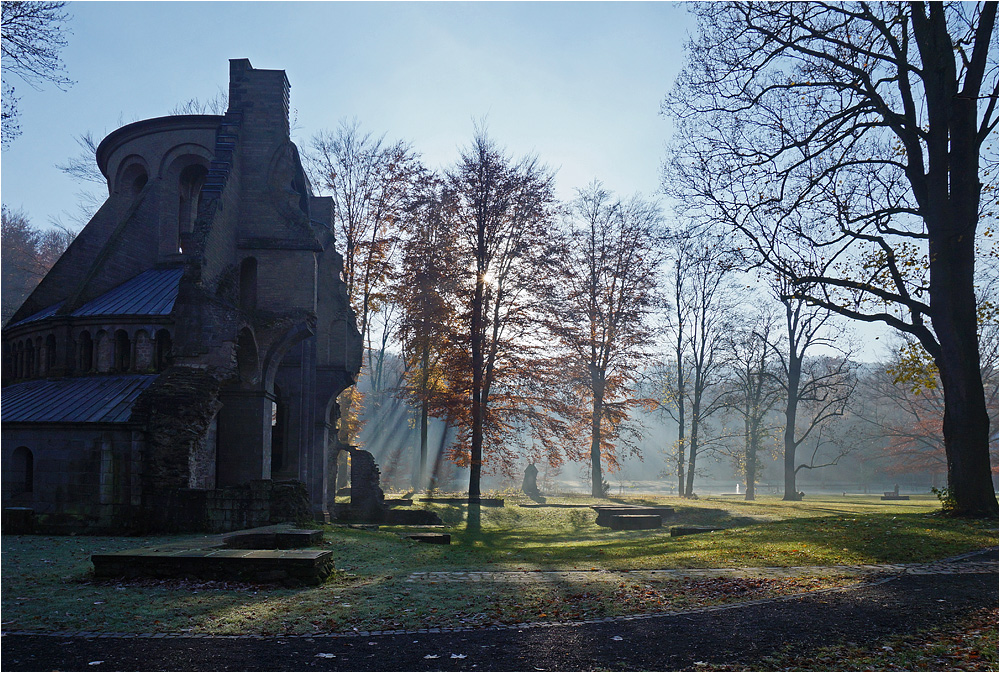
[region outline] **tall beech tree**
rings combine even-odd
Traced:
[[[571,203],[566,221],[567,250],[559,262],[559,278],[550,306],[553,315],[549,326],[564,351],[558,365],[590,401],[589,420],[591,443],[589,454],[593,497],[604,497],[602,459],[614,470],[621,452],[638,453],[638,447],[619,432],[631,409],[643,403],[633,396],[635,378],[650,354],[654,331],[649,318],[660,304],[659,285],[663,252],[661,244],[663,220],[657,205],[636,196],[626,200],[616,198],[597,181],[577,193],[577,198]]]
[[[975,248],[980,217],[995,221],[991,200],[981,201],[982,192],[996,188],[996,162],[983,145],[996,134],[998,118],[997,3],[721,2],[694,5],[700,32],[688,45],[689,61],[663,107],[680,121],[670,168],[675,191],[701,215],[739,234],[761,262],[793,280],[794,295],[856,320],[883,322],[916,338],[932,357],[940,373],[945,406],[943,424],[949,492],[955,514],[995,516],[999,509],[990,474],[989,431],[976,333]]]
[[[542,317],[535,304],[546,292],[559,251],[554,222],[553,174],[532,156],[515,161],[482,130],[478,128],[471,144],[462,150],[459,162],[446,172],[445,184],[454,197],[460,236],[460,264],[456,272],[466,274],[466,331],[455,339],[463,348],[462,358],[450,366],[454,386],[468,390],[468,416],[462,423],[468,430],[469,450],[460,447],[454,457],[470,467],[469,502],[478,502],[485,449],[509,471],[512,450],[522,435],[514,430],[526,429],[557,463],[560,443],[569,435],[569,406],[557,393],[557,375],[543,368]],[[464,383],[459,378],[464,371],[469,377]]]
[[[419,459],[417,487],[422,489],[427,483],[428,430],[430,417],[437,417],[447,421],[455,416],[454,410],[460,406],[462,401],[451,384],[445,364],[449,358],[454,360],[454,335],[462,330],[459,321],[459,303],[463,286],[460,261],[454,200],[439,178],[428,176],[418,190],[412,207],[405,218],[401,277],[394,294],[394,301],[401,306],[403,314],[398,333],[405,363],[404,381],[400,392],[419,407]]]

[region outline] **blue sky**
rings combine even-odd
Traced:
[[[292,106],[297,112],[296,142],[302,147],[317,130],[335,128],[340,120],[357,118],[365,130],[410,142],[431,168],[445,167],[457,159],[459,148],[471,139],[474,121],[485,117],[492,136],[516,156],[531,152],[557,171],[557,191],[564,199],[596,177],[618,193],[655,196],[659,188],[659,167],[672,127],[659,113],[659,104],[682,64],[684,39],[693,24],[682,3],[568,2],[543,3],[215,2],[74,2],[69,4],[71,36],[62,58],[75,85],[64,93],[48,85],[38,92],[20,84],[22,133],[2,155],[0,190],[4,205],[22,209],[38,225],[73,207],[80,187],[54,166],[79,152],[72,137],[90,130],[99,140],[125,122],[163,115],[190,97],[210,98],[227,85],[229,58],[249,58],[254,67],[285,70],[291,83]]]

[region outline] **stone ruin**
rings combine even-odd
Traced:
[[[230,60],[229,109],[222,115],[177,115],[137,121],[110,133],[97,148],[97,162],[108,183],[109,198],[3,329],[2,506],[33,511],[44,530],[226,531],[303,518],[329,520],[333,506],[338,451],[339,394],[357,380],[363,348],[341,276],[343,261],[335,246],[332,198],[315,196],[289,133],[289,83],[283,71],[254,69],[247,59]],[[358,469],[376,470],[373,461],[354,459]],[[376,512],[377,498],[357,506]]]

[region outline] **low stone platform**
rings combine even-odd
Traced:
[[[597,514],[596,525],[606,527],[611,527],[612,517],[620,515],[658,515],[662,520],[672,517],[675,512],[672,507],[658,506],[616,505],[597,505],[591,507]]]
[[[318,549],[262,548],[231,547],[230,542],[240,545],[251,544],[297,544],[307,540],[317,543],[323,538],[321,531],[300,531],[289,526],[269,526],[224,536],[218,535],[189,539],[185,541],[123,551],[91,555],[95,576],[101,578],[133,578],[146,577],[258,582],[318,585],[335,570],[332,552]]]
[[[652,514],[621,514],[612,516],[610,522],[610,526],[612,530],[635,530],[654,529],[661,528],[662,524],[662,520],[660,515]]]
[[[247,531],[239,532],[225,536],[222,541],[225,547],[233,549],[278,549],[282,550],[295,549],[318,545],[322,542],[323,533],[319,530],[307,529],[292,529],[290,530],[266,530],[259,532]]]
[[[401,534],[401,537],[423,543],[434,544],[450,545],[451,538],[450,534],[433,532],[422,532],[418,533]]]
[[[883,501],[889,501],[908,500],[911,498],[907,495],[900,495],[891,493],[887,493],[880,498]]]
[[[443,504],[469,504],[468,498],[436,497],[421,497],[418,502],[427,502]],[[488,498],[481,498],[479,502],[480,506],[493,507],[504,507],[504,499]]]
[[[670,534],[672,537],[695,534],[712,532],[724,529],[721,528],[704,526],[672,526],[670,529]]]

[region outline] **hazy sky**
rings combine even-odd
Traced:
[[[492,136],[516,156],[531,152],[556,170],[558,194],[564,199],[596,177],[618,192],[655,195],[670,123],[659,114],[659,103],[671,85],[682,62],[682,48],[691,20],[681,3],[569,2],[542,3],[212,2],[70,2],[72,35],[62,57],[74,85],[65,93],[47,85],[41,92],[19,83],[22,134],[2,154],[2,202],[21,209],[38,225],[73,207],[80,187],[54,166],[79,153],[73,136],[90,130],[98,140],[124,123],[162,115],[189,98],[208,99],[227,86],[229,58],[249,58],[254,67],[285,70],[291,84],[291,105],[297,112],[296,142],[302,148],[319,129],[333,129],[341,119],[357,118],[366,130],[409,141],[431,167],[444,167],[456,161],[459,148],[472,138],[474,121],[485,117]]]

